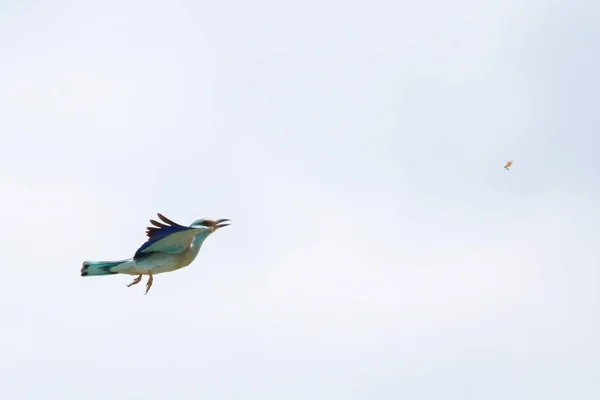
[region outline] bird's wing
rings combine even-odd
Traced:
[[[513,161],[509,161],[507,162],[505,167],[510,167],[512,165]]]
[[[195,235],[198,233],[199,229],[192,228],[180,225],[163,216],[159,212],[158,217],[164,222],[158,222],[154,220],[149,220],[154,226],[147,227],[146,233],[149,239],[136,251],[134,258],[138,258],[150,252],[160,252],[174,254],[179,253],[188,248]]]

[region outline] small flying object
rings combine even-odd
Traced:
[[[509,168],[513,163],[513,161],[508,161],[504,167],[507,170],[509,170]]]

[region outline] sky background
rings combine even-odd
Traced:
[[[236,399],[287,400],[340,399],[415,400],[600,399],[600,111],[600,5],[596,0],[316,1],[108,1],[0,1],[0,165],[2,272],[0,283],[0,397],[8,399]],[[157,276],[148,297],[142,285],[125,288],[131,276],[81,278],[81,261],[129,258],[145,240],[145,226],[159,212],[184,225],[198,218],[232,218],[233,225],[210,236],[194,264],[182,270]],[[510,172],[501,168],[509,158],[515,161]]]

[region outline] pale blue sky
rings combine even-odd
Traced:
[[[3,2],[0,7],[0,174],[3,266],[0,284],[0,397],[14,399],[276,399],[547,400],[600,398],[600,211],[600,111],[600,8],[596,1],[306,1],[295,4],[260,0],[252,2],[132,1]],[[197,260],[185,270],[157,276],[148,297],[141,287],[125,288],[131,276],[80,278],[81,261],[129,258],[143,241],[146,224],[158,211],[185,225],[200,217],[233,219],[233,225],[208,238]],[[507,158],[516,160],[509,173],[502,168]]]

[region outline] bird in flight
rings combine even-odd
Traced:
[[[504,167],[507,170],[509,170],[509,168],[513,163],[513,161],[508,161]]]
[[[99,276],[117,274],[138,275],[127,287],[138,284],[141,280],[143,275],[149,275],[145,295],[150,289],[153,282],[153,276],[160,273],[175,271],[191,264],[198,254],[205,239],[217,230],[228,225],[229,219],[220,219],[216,220],[200,219],[193,222],[189,227],[177,224],[159,213],[157,214],[161,222],[150,219],[151,226],[147,227],[146,234],[149,238],[136,252],[133,258],[116,261],[84,261],[80,272],[82,276]]]

